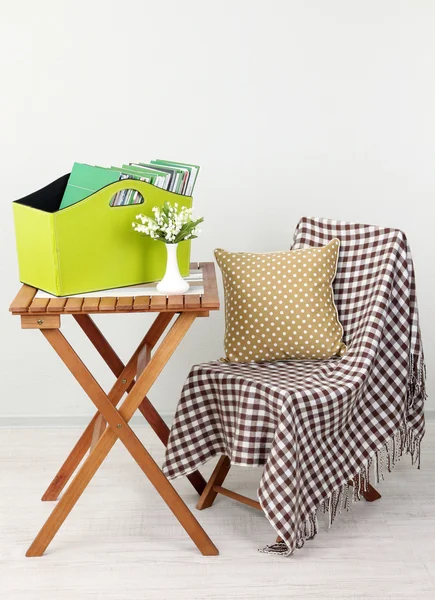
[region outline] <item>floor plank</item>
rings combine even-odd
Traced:
[[[24,557],[25,550],[52,508],[52,503],[41,503],[40,496],[80,432],[76,429],[0,429],[0,598],[11,600],[83,600],[94,599],[115,600],[182,599],[197,600],[315,599],[330,600],[434,600],[435,593],[435,422],[430,422],[423,446],[422,470],[413,469],[405,457],[379,487],[383,499],[373,504],[359,502],[352,511],[338,517],[329,531],[322,520],[318,536],[289,559],[259,554],[256,549],[274,540],[274,533],[261,513],[219,496],[211,509],[194,513],[221,551],[218,557],[202,557],[146,479],[120,444],[116,446],[43,557],[30,559]],[[261,470],[232,468],[225,484],[254,498]],[[163,459],[163,447],[148,427],[139,427],[136,431],[158,461]],[[175,485],[189,506],[194,510],[197,498],[187,480],[179,480]],[[208,477],[214,465],[212,461],[201,470]]]

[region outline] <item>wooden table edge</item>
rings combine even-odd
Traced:
[[[91,307],[84,307],[84,301],[82,301],[82,305],[79,310],[65,310],[68,298],[79,298],[79,296],[53,296],[53,298],[60,298],[65,299],[65,305],[59,310],[52,309],[33,311],[30,310],[31,305],[39,289],[27,284],[22,284],[17,294],[9,307],[9,312],[13,315],[20,315],[37,314],[40,316],[78,314],[90,314],[139,313],[148,312],[157,313],[161,312],[178,313],[184,312],[189,313],[195,312],[202,313],[204,317],[210,311],[220,310],[220,304],[218,295],[215,268],[215,262],[190,262],[190,268],[192,271],[197,270],[202,270],[204,275],[204,294],[197,294],[201,297],[200,306],[187,306],[177,308],[152,306],[136,307],[134,305],[130,308],[124,309],[119,309],[115,302],[115,307],[108,310],[101,309],[99,304],[95,310]],[[207,281],[211,281],[211,289],[206,289]],[[197,295],[186,295],[194,298]],[[116,296],[104,298],[118,298]]]

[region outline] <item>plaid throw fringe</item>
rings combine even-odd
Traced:
[[[380,450],[375,453],[374,458],[369,458],[366,463],[351,481],[344,484],[332,493],[309,517],[303,524],[298,533],[296,548],[301,549],[307,540],[312,540],[318,532],[318,511],[327,515],[329,529],[337,515],[350,510],[356,503],[362,499],[362,493],[367,491],[370,480],[370,471],[374,470],[374,480],[379,484],[384,478],[385,469],[390,473],[403,454],[409,454],[413,465],[416,464],[420,470],[420,462],[421,436],[416,434],[404,424],[396,433]],[[262,553],[289,556],[294,552],[286,543],[281,541],[258,550]]]
[[[379,483],[405,453],[420,469],[420,446],[424,434],[425,366],[419,326],[413,263],[405,235],[397,230],[322,219],[302,218],[296,229],[293,248],[325,244],[336,236],[341,240],[340,258],[334,285],[335,299],[349,352],[344,357],[325,361],[295,361],[253,364],[230,364],[217,361],[193,367],[184,387],[172,428],[163,469],[168,478],[189,474],[215,455],[226,454],[234,465],[264,467],[258,493],[260,505],[282,542],[265,547],[262,552],[288,556],[317,534],[320,514],[325,514],[329,528],[338,514],[351,508],[362,496],[372,478]]]

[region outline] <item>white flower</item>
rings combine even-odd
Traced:
[[[192,209],[182,206],[180,209],[177,202],[172,206],[168,201],[161,207],[153,207],[152,211],[154,218],[141,214],[137,215],[136,218],[140,223],[134,222],[132,225],[134,231],[148,236],[155,240],[163,241],[166,243],[176,243],[196,237],[200,231],[197,225],[204,220],[201,218],[194,220],[192,217]]]

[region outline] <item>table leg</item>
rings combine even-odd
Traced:
[[[92,435],[89,452],[92,452],[96,445],[98,441],[103,434],[106,429],[107,423],[103,416],[99,414],[95,422]]]
[[[150,401],[146,395],[142,402],[139,406],[139,410],[162,442],[165,446],[167,446],[170,433],[170,429]],[[151,348],[149,345],[145,345],[139,354],[137,364],[137,377],[139,377],[151,359]],[[201,495],[206,485],[206,481],[200,473],[199,471],[195,471],[187,475],[187,478],[199,495]]]
[[[59,330],[46,330],[42,332],[49,342],[94,403],[109,425],[91,453],[81,467],[77,474],[28,550],[27,556],[41,556],[116,441],[120,439],[172,511],[203,555],[215,555],[219,552],[198,522],[131,429],[128,422],[159,375],[196,317],[196,313],[182,313],[178,318],[147,365],[118,411],[63,336]]]
[[[118,377],[124,365],[118,356],[90,316],[82,315],[74,315],[75,319],[114,374]],[[174,313],[159,313],[137,355],[137,376],[141,373],[150,359],[152,350],[169,324],[173,317]],[[146,396],[139,408],[142,414],[164,445],[167,446],[170,431],[167,425]],[[206,481],[198,470],[186,476],[199,495],[201,495],[206,485]],[[95,423],[91,445],[91,451],[99,438],[105,430],[105,422]]]
[[[174,313],[159,313],[149,330],[125,367],[121,360],[89,315],[83,314],[73,316],[103,359],[118,379],[109,394],[109,398],[116,406],[126,391],[130,391],[136,374],[136,364],[144,348],[152,349],[156,344],[172,319]],[[105,430],[105,419],[97,412],[83,433],[43,495],[42,501],[56,501],[60,494],[83,459],[87,451],[94,448],[99,438]],[[198,471],[188,476],[199,495],[206,483]],[[159,433],[154,429],[166,446],[164,438],[160,437]],[[147,411],[141,413],[147,418]],[[125,378],[126,382],[122,383]]]
[[[158,412],[146,396],[139,406],[140,411],[164,445],[167,446],[170,430],[168,426],[164,421]],[[206,481],[199,471],[194,471],[186,476],[199,495],[202,494],[206,486]]]
[[[42,497],[42,501],[50,501],[57,500],[60,494],[83,459],[91,445],[93,434],[99,415],[98,411],[92,419],[75,445]],[[136,373],[136,365],[137,357],[146,340],[146,335],[127,364],[121,372],[116,382],[109,393],[108,397],[113,404],[117,405],[134,380]]]

